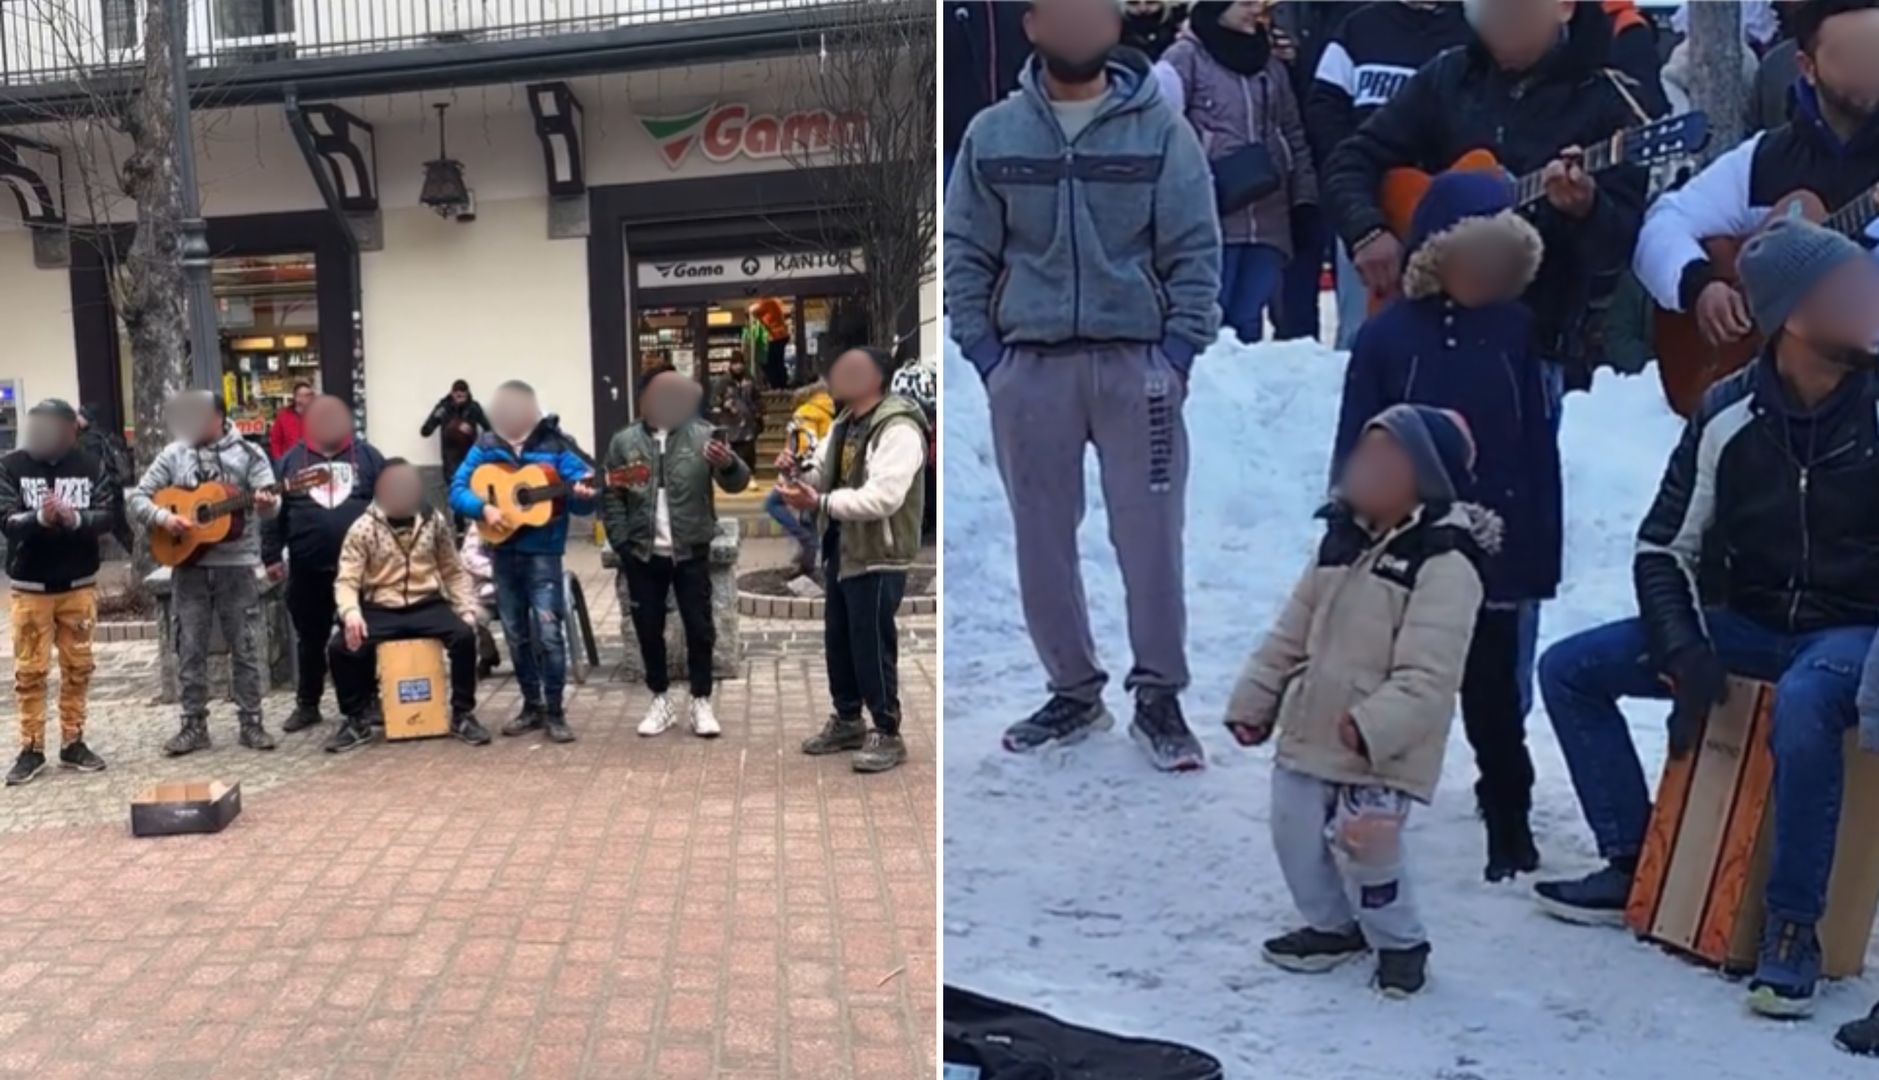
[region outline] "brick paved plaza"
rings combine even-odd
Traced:
[[[545,1077],[906,1079],[935,1073],[935,620],[906,623],[901,678],[912,762],[887,776],[859,778],[842,759],[805,759],[794,748],[829,711],[815,624],[746,623],[747,671],[715,695],[724,737],[708,743],[682,729],[645,741],[632,730],[648,701],[645,689],[600,670],[568,700],[577,744],[501,738],[482,750],[446,740],[327,755],[317,748],[332,726],[286,737],[272,755],[235,747],[233,706],[219,704],[210,722],[216,749],[179,763],[157,753],[175,712],[148,704],[156,684],[154,643],[103,644],[88,741],[112,766],[94,777],[53,770],[29,787],[0,790],[0,1076],[186,1078]],[[222,835],[133,840],[126,829],[128,796],[154,781],[212,777],[243,783],[243,815]],[[621,650],[611,589],[595,569],[587,586],[608,667]],[[504,720],[517,706],[513,689],[501,678],[483,684],[485,722]],[[292,698],[271,696],[267,722],[276,732]],[[1,713],[11,749],[14,716],[9,689]]]

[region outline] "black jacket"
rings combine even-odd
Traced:
[[[1598,4],[1580,3],[1561,44],[1532,70],[1516,76],[1500,70],[1478,41],[1446,51],[1427,64],[1400,91],[1333,152],[1320,180],[1342,237],[1352,246],[1385,224],[1376,196],[1385,171],[1403,165],[1439,172],[1469,150],[1491,149],[1507,169],[1518,176],[1543,169],[1567,145],[1590,146],[1640,121],[1607,72],[1610,24]],[[1584,357],[1584,324],[1591,301],[1609,293],[1620,272],[1628,266],[1643,214],[1648,175],[1643,168],[1626,164],[1598,174],[1595,205],[1586,220],[1571,220],[1543,201],[1526,211],[1545,239],[1545,255],[1540,272],[1524,298],[1535,314],[1535,349],[1548,359],[1574,361]]]
[[[281,480],[319,466],[330,470],[329,483],[306,491],[283,494],[278,514],[263,523],[261,554],[264,565],[279,564],[285,546],[293,571],[332,572],[338,568],[340,551],[347,531],[371,504],[376,481],[384,460],[380,452],[363,440],[355,440],[337,454],[327,455],[302,442],[294,444],[274,466]]]
[[[76,447],[57,462],[40,462],[21,449],[0,457],[0,528],[7,540],[6,569],[15,590],[61,593],[93,584],[100,565],[99,539],[110,532],[117,519],[121,492],[100,462]],[[42,525],[37,512],[47,490],[57,490],[78,514],[77,528]]]
[[[1658,494],[1639,531],[1633,567],[1637,596],[1654,659],[1662,666],[1679,652],[1707,641],[1693,589],[1706,540],[1723,570],[1717,602],[1776,632],[1805,633],[1849,625],[1879,625],[1879,419],[1879,375],[1855,373],[1820,408],[1805,413],[1790,401],[1769,354],[1765,356],[1710,389],[1670,461]]]
[[[1305,118],[1315,160],[1326,162],[1332,151],[1406,84],[1424,64],[1449,48],[1467,43],[1472,35],[1459,3],[1444,3],[1432,9],[1414,7],[1399,0],[1376,0],[1353,9],[1324,46],[1306,99]]]
[[[461,461],[475,444],[482,434],[492,430],[492,426],[480,404],[471,397],[460,406],[446,394],[435,406],[421,429],[421,435],[427,437],[443,428],[440,436],[442,453],[446,462]],[[446,424],[459,418],[475,428],[475,432],[466,439],[453,436],[452,429]]]
[[[943,8],[943,32],[942,59],[946,72],[945,85],[943,146],[948,163],[956,154],[967,126],[976,113],[1008,96],[1018,87],[1018,75],[1033,50],[1023,29],[1023,17],[1028,5],[1004,0],[947,0]]]
[[[1125,13],[1121,44],[1141,51],[1152,60],[1157,60],[1172,45],[1188,16],[1190,3],[1165,3],[1157,10],[1145,14]]]

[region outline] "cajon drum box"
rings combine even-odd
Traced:
[[[218,781],[162,782],[138,795],[131,803],[131,830],[133,835],[140,837],[194,833],[214,833],[222,831],[241,811],[240,783],[229,784]]]
[[[1714,710],[1696,754],[1666,763],[1624,920],[1637,934],[1728,970],[1748,970],[1754,967],[1764,918],[1763,897],[1774,841],[1772,783],[1774,764],[1769,745],[1775,688],[1765,683],[1732,678],[1728,702]],[[1879,755],[1860,752],[1855,731],[1846,734],[1844,792],[1825,913],[1818,926],[1826,977],[1860,975],[1879,900],[1879,843],[1873,842],[1870,823],[1879,818]]]
[[[445,736],[449,731],[448,690],[444,675],[444,652],[441,642],[431,639],[386,642],[377,647],[377,666],[387,741]]]

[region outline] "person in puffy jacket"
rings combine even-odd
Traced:
[[[575,739],[562,706],[566,682],[566,604],[563,563],[570,517],[592,515],[597,495],[589,483],[595,470],[572,438],[561,431],[556,415],[544,415],[532,387],[516,379],[500,385],[492,404],[494,430],[480,439],[453,476],[450,495],[451,510],[464,517],[497,525],[504,519],[500,509],[485,502],[470,483],[477,468],[487,462],[512,466],[539,464],[549,467],[571,490],[564,508],[545,526],[524,528],[497,547],[492,560],[501,616],[523,702],[520,714],[501,729],[505,736],[519,736],[542,729],[552,741],[566,743]]]
[[[1459,172],[1438,177],[1416,211],[1404,281],[1404,299],[1386,307],[1360,330],[1349,362],[1333,459],[1336,476],[1371,418],[1393,404],[1408,403],[1454,410],[1467,421],[1481,459],[1464,497],[1497,513],[1506,527],[1500,550],[1481,567],[1487,601],[1479,615],[1460,695],[1465,728],[1478,765],[1477,799],[1488,834],[1487,878],[1493,882],[1536,869],[1538,858],[1528,821],[1534,773],[1524,734],[1532,661],[1522,662],[1522,626],[1537,619],[1540,602],[1553,596],[1559,581],[1563,545],[1560,455],[1540,360],[1531,350],[1531,313],[1517,299],[1537,270],[1543,251],[1537,229],[1512,211],[1512,185],[1493,173]]]
[[[1456,414],[1422,406],[1395,405],[1370,420],[1346,464],[1326,517],[1326,535],[1266,638],[1247,663],[1230,698],[1224,722],[1237,742],[1252,747],[1279,733],[1272,783],[1270,828],[1280,867],[1305,926],[1265,942],[1265,959],[1291,971],[1323,971],[1374,949],[1378,955],[1377,982],[1386,994],[1404,996],[1422,989],[1429,946],[1402,856],[1404,826],[1412,803],[1429,801],[1439,779],[1448,732],[1483,591],[1478,568],[1496,526],[1491,513],[1456,501],[1468,485],[1475,450],[1465,422]]]
[[[1315,216],[1318,197],[1317,181],[1296,94],[1285,64],[1275,54],[1273,37],[1259,0],[1197,3],[1188,24],[1154,69],[1170,105],[1192,125],[1210,162],[1217,162],[1252,145],[1264,146],[1283,181],[1279,189],[1245,208],[1222,214],[1221,301],[1223,320],[1246,343],[1261,340],[1265,308],[1277,295],[1285,266],[1294,256],[1294,214],[1306,207]],[[1297,254],[1314,260],[1320,253],[1308,249]]]
[[[1557,917],[1584,923],[1621,922],[1649,823],[1652,796],[1620,698],[1670,699],[1669,750],[1674,758],[1695,750],[1712,709],[1728,696],[1728,675],[1760,679],[1776,686],[1771,727],[1773,852],[1763,898],[1767,918],[1747,1003],[1752,1010],[1779,1018],[1809,1014],[1822,965],[1816,926],[1824,911],[1839,824],[1845,734],[1856,724],[1861,672],[1879,630],[1879,390],[1872,343],[1879,338],[1879,269],[1856,241],[1798,219],[1782,219],[1748,241],[1737,263],[1754,323],[1771,344],[1755,362],[1709,389],[1667,465],[1661,487],[1639,530],[1633,565],[1639,615],[1588,630],[1553,644],[1539,663],[1541,693],[1605,866],[1585,877],[1536,885],[1541,907]],[[1715,587],[1699,592],[1696,582],[1707,552],[1723,568]]]

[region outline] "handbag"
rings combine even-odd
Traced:
[[[1217,207],[1222,216],[1237,212],[1280,190],[1283,185],[1283,179],[1269,150],[1264,143],[1255,143],[1239,148],[1213,163],[1214,185]]]

